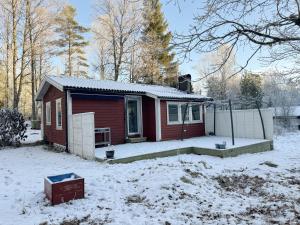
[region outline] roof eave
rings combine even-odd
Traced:
[[[183,98],[175,97],[158,97],[159,99],[164,100],[171,100],[175,101],[173,100],[186,101],[191,101],[200,102],[209,101],[213,101],[213,99],[208,97],[198,98],[187,98],[181,97]]]
[[[48,76],[45,76],[45,77],[40,85],[40,86],[37,92],[35,99],[37,101],[42,101],[43,98],[47,91],[50,86],[51,85],[52,85],[58,89],[63,92],[64,88],[61,84],[58,83],[53,80]]]

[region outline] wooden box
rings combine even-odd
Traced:
[[[67,173],[69,174],[65,174],[53,176],[49,176],[44,179],[44,191],[46,195],[46,196],[50,201],[52,205],[54,205],[66,202],[72,200],[77,199],[84,198],[84,179],[74,173]]]

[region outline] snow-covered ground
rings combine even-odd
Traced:
[[[128,164],[120,164],[110,165],[81,159],[73,155],[62,153],[56,153],[44,150],[42,146],[0,150],[0,225],[60,224],[64,221],[73,221],[65,224],[136,224],[140,225],[201,224],[300,224],[300,132],[277,137],[274,141],[275,151],[243,155],[236,157],[223,159],[209,156],[187,155],[181,155],[153,160],[140,161]],[[43,177],[62,173],[73,172],[85,177],[86,198],[55,206],[50,206],[43,193]]]
[[[266,141],[262,139],[259,139],[235,138],[235,144],[233,147],[231,137],[211,136],[201,136],[203,137],[198,137],[181,140],[174,140],[158,142],[150,142],[134,143],[130,143],[113,146],[98,148],[95,151],[95,157],[100,159],[104,159],[106,157],[105,152],[106,151],[114,148],[115,152],[114,158],[117,159],[124,158],[132,156],[141,155],[149,153],[166,151],[176,149],[188,147],[195,147],[204,148],[215,149],[215,144],[221,144],[226,141],[226,149],[230,149],[235,147],[239,147],[258,143]]]
[[[31,129],[31,123],[30,121],[26,121],[27,127],[28,125],[26,132],[27,138],[25,140],[21,141],[21,143],[26,144],[34,143],[42,140],[41,131],[42,130],[35,130]]]
[[[29,127],[28,127],[26,132],[27,138],[23,141],[21,143],[29,144],[30,143],[34,143],[38,141],[41,141],[42,139],[41,134],[41,130],[33,130]]]

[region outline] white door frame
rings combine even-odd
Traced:
[[[125,100],[126,120],[126,135],[127,137],[133,135],[140,135],[142,138],[143,134],[143,126],[142,109],[142,97],[140,96],[135,96],[127,95],[129,96],[125,96]],[[128,110],[128,100],[136,100],[137,102],[137,111],[138,115],[137,116],[138,128],[138,132],[133,133],[129,133],[129,119]]]

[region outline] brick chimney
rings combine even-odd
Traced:
[[[191,75],[189,74],[185,74],[187,75],[182,75],[178,77],[178,89],[185,92],[190,93],[192,92],[191,77]]]

